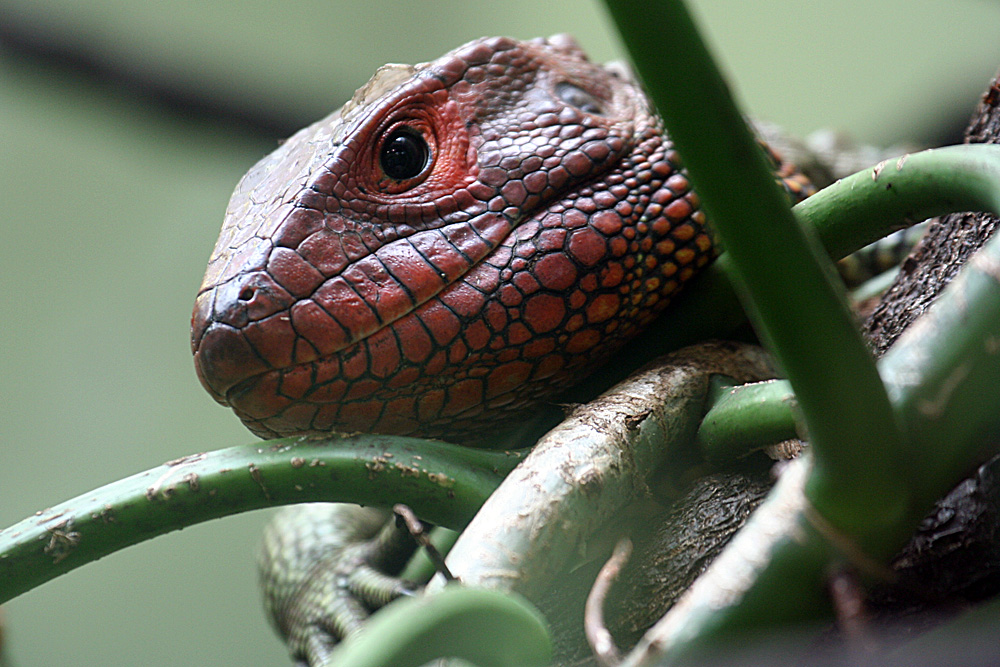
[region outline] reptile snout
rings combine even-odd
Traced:
[[[234,386],[245,379],[288,364],[288,347],[265,341],[260,331],[266,329],[271,340],[280,319],[289,320],[288,311],[295,299],[262,270],[243,274],[202,292],[197,298],[192,318],[192,345],[198,377],[205,388],[219,403],[228,404],[227,395]]]

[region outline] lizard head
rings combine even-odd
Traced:
[[[193,312],[192,347],[199,379],[216,400],[231,407],[260,436],[358,430],[457,437],[482,423],[484,412],[521,410],[570,382],[646,322],[683,280],[711,258],[711,246],[694,197],[639,87],[620,70],[591,63],[569,37],[523,42],[498,37],[473,41],[428,64],[384,66],[341,110],[299,132],[251,169],[234,191]]]

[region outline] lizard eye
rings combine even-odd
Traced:
[[[591,94],[583,89],[569,82],[560,82],[556,84],[554,91],[556,96],[562,101],[586,113],[600,115],[604,113],[603,108],[599,100]]]
[[[416,130],[408,126],[403,126],[395,129],[385,138],[381,145],[379,160],[381,168],[387,178],[397,181],[404,181],[415,178],[424,171],[428,163],[430,155],[430,149],[424,137]]]

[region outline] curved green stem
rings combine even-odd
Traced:
[[[745,385],[721,387],[698,428],[697,439],[703,454],[708,461],[719,464],[726,464],[769,445],[796,437],[795,397],[787,381],[772,380]]]
[[[442,657],[461,658],[481,667],[542,667],[551,663],[552,647],[544,621],[533,607],[516,594],[450,585],[435,595],[416,598],[403,598],[386,607],[373,616],[363,632],[339,645],[323,667],[419,667]]]
[[[482,450],[413,438],[381,436],[354,436],[319,439],[288,438],[187,456],[95,490],[36,514],[0,532],[0,603],[79,566],[138,542],[210,519],[255,509],[305,502],[346,502],[387,507],[400,502],[411,506],[424,520],[461,530],[520,457],[515,453]]]
[[[917,152],[886,161],[836,182],[795,207],[796,217],[816,230],[831,256],[839,258],[883,236],[890,231],[917,223],[927,218],[952,212],[973,211],[996,211],[998,204],[997,184],[1000,179],[999,146],[979,144],[954,146]]]

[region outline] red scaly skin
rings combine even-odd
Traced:
[[[232,199],[193,312],[192,343],[199,378],[218,402],[230,405],[252,431],[263,438],[335,431],[404,434],[466,440],[485,427],[511,422],[591,371],[658,314],[680,287],[714,257],[713,242],[678,158],[640,89],[628,76],[590,62],[568,37],[523,43],[504,38],[479,39],[416,69],[385,68],[342,110],[298,133],[244,176]],[[427,159],[419,173],[399,175],[381,161],[387,144],[402,132],[427,144]],[[775,165],[792,190],[809,187],[787,166]]]

